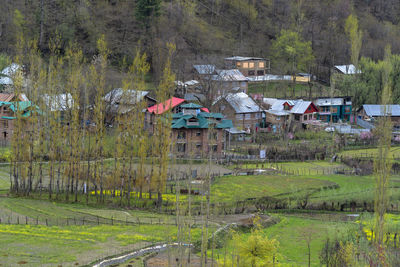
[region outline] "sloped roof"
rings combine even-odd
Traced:
[[[342,73],[345,74],[356,74],[356,67],[352,64],[348,64],[350,65],[339,65],[333,66]],[[361,73],[361,70],[358,70],[357,73]]]
[[[320,98],[315,101],[315,105],[320,106],[326,106],[339,105],[343,105],[344,103],[344,99],[342,98]]]
[[[262,60],[265,58],[253,57],[248,57],[238,56],[234,56],[232,57],[228,57],[224,59],[227,60],[242,61],[251,60]]]
[[[9,67],[4,68],[1,72],[1,74],[9,77],[13,76],[18,69],[20,69],[21,66],[15,63],[13,63],[8,66]]]
[[[158,115],[162,114],[167,111],[177,106],[185,101],[185,99],[178,98],[176,97],[172,97],[172,98],[167,100],[162,103],[157,104],[152,106],[148,108],[147,109],[148,112],[153,113]]]
[[[215,123],[216,121],[210,119],[220,119],[222,115],[223,114],[217,113],[206,113],[202,112],[197,115],[183,114],[184,113],[173,114],[172,128],[174,129],[187,128],[197,128],[202,129],[209,128],[210,124],[210,121],[211,122]],[[234,127],[231,120],[220,120],[222,121],[217,121],[217,122],[214,127],[214,128],[223,129]],[[189,120],[195,118],[198,123],[198,124],[188,123]]]
[[[50,111],[64,111],[72,108],[74,104],[73,96],[69,93],[64,94],[50,95],[47,94],[43,95],[43,99],[46,106],[50,108]]]
[[[131,89],[126,90],[124,95],[124,90],[121,88],[116,88],[111,91],[105,95],[104,100],[109,103],[112,104],[131,104],[133,105],[142,100],[149,92],[147,91],[139,91]]]
[[[197,72],[197,73],[202,75],[207,74],[213,74],[216,68],[216,66],[214,65],[209,64],[207,65],[193,65],[193,67]]]
[[[193,103],[187,103],[189,104],[185,104],[181,105],[182,108],[197,109],[203,108],[203,106]]]
[[[255,101],[245,93],[241,92],[233,94],[232,92],[224,97],[228,103],[232,106],[236,113],[246,113],[259,112],[262,110],[261,109]],[[221,97],[219,97],[216,101],[215,103],[221,99]]]
[[[184,99],[188,101],[205,101],[206,98],[204,94],[196,93],[187,93],[184,95]]]
[[[17,99],[13,99],[15,98],[15,94],[13,93],[0,93],[0,101],[3,102],[10,102]],[[25,94],[20,94],[17,100],[24,101],[29,101],[29,100]]]
[[[218,81],[248,81],[247,77],[246,77],[237,69],[232,69],[230,70],[216,70],[217,74],[218,75],[213,75],[212,79]]]
[[[307,109],[312,103],[311,101],[306,101],[300,100],[298,101],[297,101],[295,105],[291,108],[290,113],[297,114],[304,114]]]
[[[368,117],[377,117],[384,116],[385,114],[389,116],[393,116],[395,117],[400,116],[400,105],[387,105],[386,107],[386,111],[384,105],[372,105],[367,104],[363,105],[363,107],[364,110]]]
[[[286,116],[290,114],[290,112],[285,110],[268,110],[265,112],[272,114],[276,116]]]

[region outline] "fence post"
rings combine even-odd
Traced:
[[[46,220],[46,226],[48,226],[48,219],[46,217],[45,222]]]
[[[82,219],[82,225],[86,224],[85,223],[84,216]]]
[[[27,216],[25,217],[26,221],[25,219],[26,223],[27,224],[28,224],[28,220]]]
[[[17,223],[19,226],[19,216],[17,216]]]
[[[38,217],[37,215],[36,221],[36,225],[38,225]]]
[[[99,226],[99,216],[97,216],[97,223]]]
[[[111,218],[111,223],[113,226],[113,215]]]

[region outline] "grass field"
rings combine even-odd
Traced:
[[[20,225],[10,225],[0,224],[0,252],[0,262],[6,266],[14,266],[18,264],[25,264],[28,266],[54,266],[54,264],[66,266],[79,265],[87,264],[97,259],[110,255],[119,254],[124,251],[130,251],[157,242],[176,239],[177,230],[176,226],[149,225],[133,226],[122,226],[118,225],[110,226],[77,226],[55,227]],[[196,228],[192,230],[192,236],[194,241],[200,237],[201,230]]]
[[[349,168],[342,164],[335,162],[331,163],[327,161],[306,161],[304,162],[290,162],[274,163],[252,164],[254,163],[249,164],[245,164],[237,166],[238,165],[232,165],[231,168],[249,169],[253,169],[272,168],[278,170],[283,170],[283,171],[299,175],[318,175],[326,173],[326,174],[331,173],[337,170],[349,170]]]
[[[338,222],[327,221],[316,218],[308,218],[284,215],[272,214],[272,215],[280,218],[280,222],[263,230],[264,235],[271,239],[276,239],[279,243],[278,254],[279,252],[278,260],[281,266],[307,266],[308,264],[307,244],[303,236],[306,233],[310,233],[312,238],[311,245],[311,266],[320,266],[319,254],[327,237],[333,237],[345,234],[349,231],[356,231],[358,227],[356,223]],[[227,256],[228,258],[232,257],[232,253],[236,253],[235,244],[233,240],[229,240],[226,244]],[[222,262],[225,255],[225,247],[214,251],[215,258],[219,258]],[[250,235],[241,231],[240,235],[245,239]],[[208,251],[209,255],[212,252]]]
[[[315,179],[303,177],[293,177],[277,175],[268,176],[260,175],[256,175],[252,176],[226,176],[218,178],[212,186],[211,196],[212,201],[221,202],[229,202],[243,200],[250,198],[254,198],[268,196],[273,196],[285,193],[294,193],[300,190],[304,190],[320,188],[326,186],[331,186],[336,184],[334,182],[326,181],[319,179]]]
[[[377,148],[368,148],[370,149],[365,149],[349,150],[343,151],[338,154],[339,156],[358,157],[376,157],[378,150]],[[396,159],[400,158],[400,147],[398,146],[394,146],[396,147],[391,147],[391,151],[393,158],[397,158]]]

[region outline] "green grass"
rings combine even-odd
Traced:
[[[105,221],[100,219],[108,219],[107,222],[111,224],[111,218],[115,221],[149,223],[164,223],[173,224],[175,221],[173,216],[148,212],[144,211],[113,208],[98,206],[99,207],[88,206],[81,204],[72,204],[55,202],[51,202],[47,200],[43,200],[24,198],[15,198],[11,197],[7,198],[0,198],[0,218],[4,222],[11,218],[11,221],[15,223],[18,216],[21,222],[25,223],[27,217],[30,224],[36,224],[36,218],[38,218],[40,224],[44,224],[46,219],[49,225],[62,225],[67,223],[66,218],[70,219],[69,223],[71,224],[75,219],[80,223],[84,220],[96,223],[99,216],[100,222]]]
[[[229,202],[243,200],[249,198],[253,198],[269,196],[274,196],[285,193],[294,193],[300,190],[316,189],[321,187],[334,185],[333,182],[316,179],[301,177],[292,177],[277,175],[268,176],[262,175],[255,175],[253,176],[226,176],[218,178],[212,186],[212,190],[211,195],[212,201],[221,202]]]
[[[26,262],[27,266],[42,266],[42,264],[48,264],[53,267],[55,263],[62,264],[72,265],[76,262],[80,265],[89,263],[97,259],[135,249],[157,242],[176,239],[177,229],[175,226],[146,225],[136,226],[123,226],[119,225],[109,226],[82,226],[54,227],[22,225],[10,225],[0,224],[0,252],[0,262],[6,266],[15,266],[19,262]],[[201,233],[200,229],[193,229],[192,234],[194,240],[198,239]]]
[[[368,148],[370,149],[365,149],[349,150],[343,151],[338,154],[339,156],[356,157],[376,157],[376,156],[378,152],[378,148]],[[391,150],[390,150],[394,158],[400,158],[400,147],[398,146],[394,146],[396,147],[391,147]]]
[[[349,231],[356,231],[358,226],[354,223],[336,222],[328,221],[318,218],[307,218],[294,216],[274,215],[280,218],[280,222],[262,230],[264,235],[271,239],[276,239],[279,243],[278,253],[280,254],[278,259],[282,266],[308,266],[308,256],[307,245],[303,236],[302,238],[303,233],[311,233],[312,239],[311,244],[311,266],[320,266],[319,254],[327,237],[333,238],[332,237],[344,235]],[[235,245],[233,240],[228,240],[226,244],[227,257],[232,257],[232,253],[236,253],[234,249]],[[225,247],[214,251],[214,257],[223,261],[225,253]],[[245,240],[250,234],[246,232],[238,232]],[[210,256],[212,251],[207,251]]]
[[[249,164],[245,164],[237,166],[238,165],[232,165],[231,168],[235,168],[238,167],[242,169],[255,169],[270,168],[280,170],[282,170],[291,174],[306,175],[318,175],[326,173],[326,174],[334,172],[336,170],[340,170],[349,169],[345,165],[335,162],[331,163],[326,161],[307,161],[305,162],[290,162],[274,163],[252,164],[254,163]]]

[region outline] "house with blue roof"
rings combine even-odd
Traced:
[[[188,103],[180,105],[181,111],[172,115],[172,139],[174,146],[173,152],[176,156],[181,157],[193,156],[194,157],[203,157],[208,156],[211,152],[213,157],[220,157],[225,147],[225,130],[233,127],[232,121],[225,119],[221,113],[213,113],[207,112],[208,110],[203,108],[201,105],[193,103]]]

